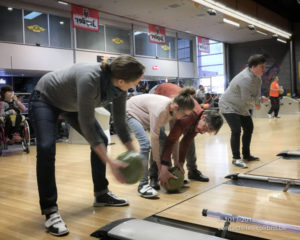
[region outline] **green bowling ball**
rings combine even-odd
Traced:
[[[121,154],[117,157],[118,160],[124,162],[128,164],[128,166],[124,168],[119,168],[120,173],[121,173],[126,180],[126,183],[131,184],[133,184],[139,181],[142,177],[144,172],[143,161],[142,157],[137,153],[132,151],[128,151]]]
[[[184,176],[178,167],[174,167],[169,170],[173,175],[177,177],[177,179],[171,178],[170,177],[168,181],[169,185],[169,187],[167,184],[166,188],[167,192],[173,193],[174,192],[179,192],[179,190],[183,187],[184,181]]]

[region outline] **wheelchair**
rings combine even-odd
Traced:
[[[22,119],[20,125],[20,129],[19,133],[22,140],[21,139],[22,148],[24,152],[29,153],[30,151],[30,130],[28,122],[25,117],[26,116],[21,115]],[[5,119],[4,117],[0,117],[0,156],[2,155],[3,151],[8,149],[8,145],[7,138],[5,132]],[[14,119],[12,119],[12,116],[10,116],[12,121],[14,121]]]

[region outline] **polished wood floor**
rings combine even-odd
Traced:
[[[279,159],[269,164],[268,164],[260,168],[254,170],[249,173],[250,174],[264,176],[271,177],[275,177],[293,179],[300,179],[300,161],[298,160],[293,160]]]
[[[191,182],[190,187],[185,189],[179,194],[167,194],[160,190],[160,198],[156,200],[143,199],[136,193],[137,185],[126,185],[117,183],[108,169],[107,177],[110,182],[109,189],[120,196],[128,198],[131,206],[125,207],[114,207],[92,208],[93,190],[89,158],[89,147],[85,145],[71,145],[67,143],[57,143],[56,178],[59,196],[58,202],[61,213],[70,230],[70,235],[60,238],[73,240],[86,239],[94,239],[88,235],[98,228],[110,222],[121,218],[130,217],[141,219],[152,215],[162,213],[167,209],[201,193],[205,195],[207,190],[212,190],[218,185],[226,181],[225,176],[231,173],[244,172],[258,168],[277,159],[276,154],[282,150],[291,149],[299,149],[300,143],[300,115],[286,115],[279,119],[254,119],[255,128],[251,147],[253,155],[261,157],[261,161],[250,163],[248,169],[239,169],[231,164],[231,154],[229,141],[230,131],[226,123],[218,135],[198,135],[196,139],[198,167],[202,172],[210,177],[210,183]],[[20,151],[9,152],[0,157],[0,167],[1,171],[0,178],[0,239],[10,240],[23,239],[29,240],[38,239],[48,240],[57,238],[46,233],[44,229],[44,218],[40,214],[35,173],[35,147],[33,146],[29,155]],[[114,157],[125,150],[115,136],[111,139],[115,144],[108,147],[109,154]],[[253,211],[259,210],[260,199],[257,194],[253,200],[254,204]],[[295,204],[291,200],[289,204]],[[287,169],[283,171],[291,171]]]

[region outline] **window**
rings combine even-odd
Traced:
[[[178,51],[178,61],[191,62],[193,61],[193,53],[192,40],[186,39],[178,39],[177,45]]]
[[[10,10],[9,11],[7,7],[4,7],[0,6],[0,41],[7,41],[19,43],[23,43],[23,33],[22,14],[22,10],[16,9],[14,8]]]
[[[176,38],[174,37],[166,36],[166,43],[164,44],[156,44],[157,46],[157,56],[160,58],[172,59],[176,59],[175,52],[175,46]]]
[[[223,46],[223,43],[209,40],[208,44],[209,44],[209,53],[203,52],[198,51],[198,71],[200,79],[200,84],[204,85],[207,91],[210,92],[223,93],[225,85],[224,70]]]
[[[161,58],[168,59],[176,59],[176,38],[172,36],[166,36],[166,43],[164,44],[159,44],[151,43],[149,40],[148,32],[137,30],[134,32],[135,44],[135,55],[139,55],[146,56]]]
[[[88,49],[94,50],[105,51],[105,47],[104,30],[104,26],[100,25],[99,28],[99,32],[94,32],[85,30],[77,29],[76,30],[76,38],[77,48]]]
[[[39,12],[24,10],[25,38],[25,43],[27,44],[31,44],[43,46],[49,46],[48,37],[48,19],[47,14],[44,14]]]
[[[62,17],[51,15],[49,16],[50,24],[50,46],[56,47],[67,48],[71,48],[71,35],[70,20],[71,19]]]
[[[135,33],[134,31],[135,45],[135,54],[138,55],[149,56],[156,57],[156,44],[149,42],[149,40],[148,33],[144,32],[136,31]]]
[[[110,26],[106,26],[106,51],[109,52],[114,52],[119,53],[130,54],[130,39],[131,31]]]

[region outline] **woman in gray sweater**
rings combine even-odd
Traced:
[[[51,234],[59,236],[67,234],[69,231],[58,212],[57,199],[57,192],[55,180],[55,131],[57,118],[60,115],[76,130],[88,141],[91,147],[91,165],[95,199],[94,206],[121,206],[128,205],[128,200],[119,198],[108,190],[108,182],[105,176],[106,168],[106,164],[109,165],[114,175],[120,182],[125,182],[117,169],[125,166],[122,163],[109,157],[106,153],[106,148],[108,140],[101,127],[96,120],[94,114],[95,107],[103,106],[109,102],[113,102],[113,108],[112,112],[114,120],[115,128],[121,140],[128,150],[134,150],[126,122],[125,117],[126,98],[128,89],[138,84],[144,72],[144,66],[134,58],[130,56],[120,56],[114,60],[111,64],[102,63],[101,67],[98,63],[78,63],[68,68],[48,73],[41,78],[37,84],[31,98],[30,105],[30,112],[35,132],[37,143],[37,180],[42,214],[46,215],[46,219],[45,226]]]

